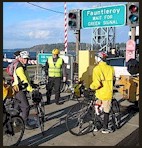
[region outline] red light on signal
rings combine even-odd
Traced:
[[[76,14],[74,13],[69,13],[69,18],[74,19],[76,19]]]
[[[131,5],[129,8],[129,10],[133,13],[138,12],[138,7],[135,5]]]

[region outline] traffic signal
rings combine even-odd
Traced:
[[[127,25],[131,26],[129,27],[134,27],[139,26],[139,2],[128,2],[127,7]]]
[[[81,10],[77,10],[79,9],[75,10],[70,10],[68,16],[68,26],[69,30],[80,30],[81,22],[80,23],[81,19],[81,15],[80,17],[81,13]]]

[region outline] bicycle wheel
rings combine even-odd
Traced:
[[[44,136],[44,129],[45,115],[45,110],[43,102],[40,102],[37,107],[38,113],[38,122],[42,133]]]
[[[79,101],[77,102],[82,102],[84,99],[84,97],[79,96],[81,97],[75,95],[75,93],[71,93],[69,97],[70,100]]]
[[[6,123],[3,127],[3,146],[17,146],[20,142],[24,134],[25,126],[24,122],[22,118],[23,117],[21,117],[17,115],[18,116],[12,116],[11,119],[11,123],[10,125],[12,130],[10,131]]]
[[[111,120],[110,125],[111,125],[113,130],[119,129],[120,127],[120,123],[121,119],[120,114],[120,106],[117,100],[116,99],[112,99],[112,105],[110,113],[110,122]]]
[[[78,136],[83,135],[89,132],[91,128],[93,125],[93,120],[91,108],[88,108],[88,104],[83,102],[76,104],[71,108],[67,114],[66,119],[66,126],[69,132],[74,135]]]
[[[79,103],[78,98],[75,94],[76,93],[71,93],[69,99],[71,100],[78,101]]]
[[[111,128],[114,132],[117,128],[118,130],[120,126],[118,125],[120,125],[117,117],[115,114],[110,114],[110,118],[109,125],[108,124],[109,128]]]

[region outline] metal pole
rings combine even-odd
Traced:
[[[68,43],[67,39],[68,35],[68,31],[67,26],[68,28],[67,24],[68,26],[67,19],[67,14],[66,9],[67,11],[67,5],[65,1],[64,4],[64,50],[66,54],[67,52],[67,47]]]
[[[73,56],[69,57],[72,59],[70,59],[71,61],[70,65],[71,67],[71,84],[70,84],[72,89],[73,85]]]
[[[135,41],[136,31],[136,27],[131,27],[131,38],[134,42]]]
[[[77,56],[79,56],[80,42],[80,30],[76,30],[75,32],[76,36],[76,63],[80,62],[79,61],[79,57]]]
[[[136,34],[136,27],[131,27],[131,38],[134,42],[136,38],[136,36],[135,38]],[[136,49],[135,51],[135,59],[136,57]]]
[[[36,76],[36,80],[38,80],[38,78],[39,72],[38,74],[39,66],[38,68],[39,64],[37,63],[36,67],[37,65],[36,69],[37,68]],[[38,59],[37,55],[38,57],[38,52],[36,52],[37,54],[36,55],[36,59]]]

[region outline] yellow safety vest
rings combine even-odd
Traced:
[[[53,58],[52,57],[50,58],[48,58],[49,69],[48,70],[48,76],[51,77],[62,77],[62,69],[61,69],[63,62],[62,58],[58,58],[56,62],[55,63],[54,65]]]

